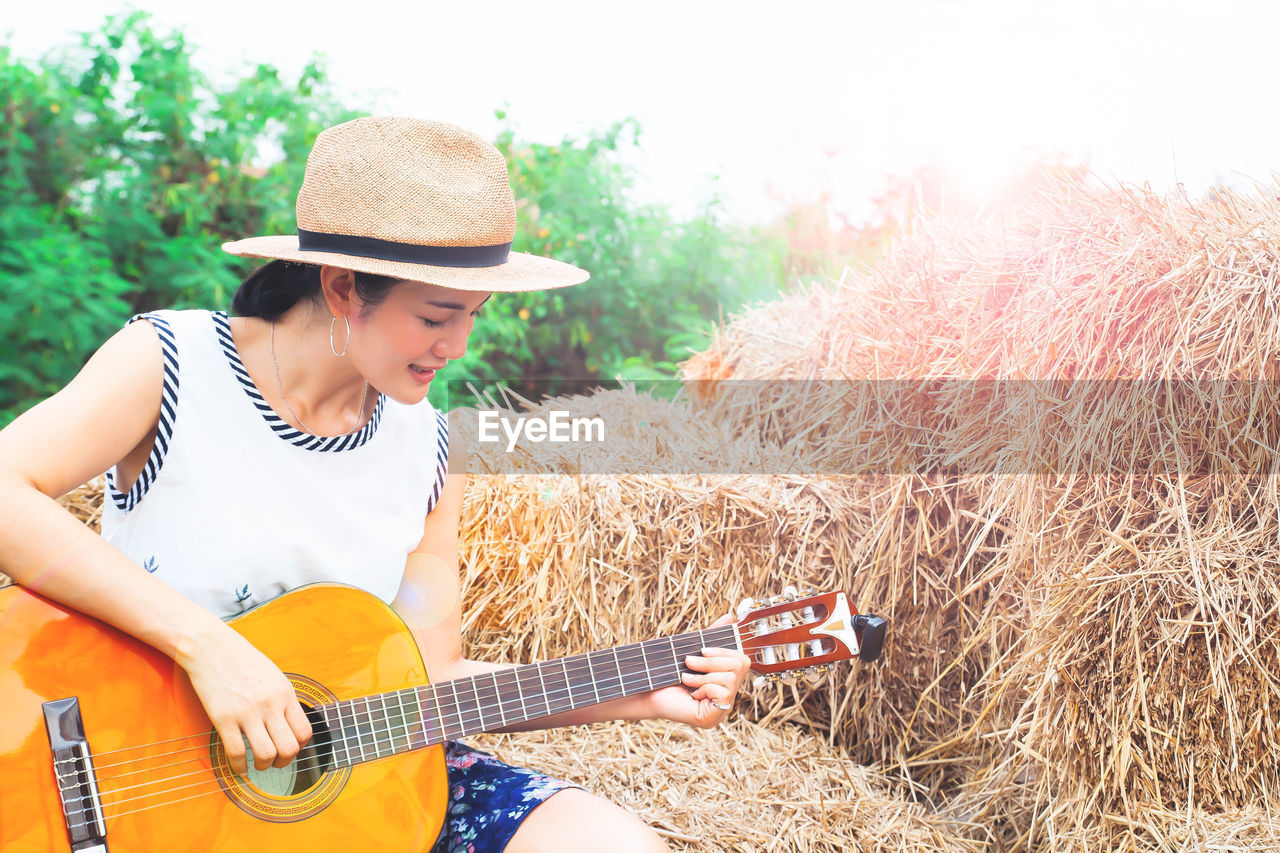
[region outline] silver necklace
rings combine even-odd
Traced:
[[[315,431],[307,426],[292,408],[283,393],[279,367],[274,348],[274,319],[270,324],[269,347],[276,379],[278,395],[288,411],[299,425],[308,433],[316,435]],[[362,395],[353,427],[345,434],[349,435],[355,432],[360,425],[363,419],[369,384],[366,379],[363,388]]]

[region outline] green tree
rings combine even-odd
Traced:
[[[67,382],[93,350],[134,312],[173,306],[225,307],[247,264],[220,251],[220,242],[250,234],[293,231],[293,200],[313,138],[324,127],[355,116],[328,95],[323,69],[314,62],[294,81],[285,81],[271,66],[261,65],[228,88],[216,89],[190,63],[190,48],[181,33],[157,34],[143,13],[108,18],[100,30],[83,35],[78,45],[29,64],[0,47],[0,104],[5,120],[0,135],[0,421],[4,422]]]
[[[321,129],[359,115],[336,101],[318,61],[289,81],[265,63],[224,86],[216,86],[192,64],[190,46],[181,32],[157,33],[144,13],[111,17],[75,45],[30,63],[0,49],[0,335],[0,424],[67,383],[91,352],[133,313],[164,307],[228,307],[234,288],[256,263],[221,252],[220,243],[250,235],[294,232],[294,202],[310,148]],[[584,136],[552,145],[522,141],[509,123],[498,136],[520,208],[515,250],[555,257],[591,271],[591,283],[564,291],[498,295],[481,314],[468,355],[442,379],[641,379],[674,375],[675,364],[703,343],[714,319],[781,285],[780,243],[728,225],[715,198],[692,220],[677,220],[661,207],[637,204],[631,196],[632,176],[619,155],[639,144],[640,125],[629,119]]]

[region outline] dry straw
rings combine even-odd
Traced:
[[[902,496],[860,546],[877,560],[859,576],[859,596],[897,613],[892,651],[877,680],[845,684],[856,708],[881,707],[886,723],[883,739],[841,738],[861,760],[897,762],[913,782],[1014,849],[1183,849],[1252,813],[1248,850],[1280,839],[1258,806],[1274,801],[1280,777],[1276,723],[1280,584],[1275,463],[1280,410],[1273,385],[1280,353],[1280,223],[1274,196],[1238,197],[1224,192],[1202,203],[1140,191],[1067,185],[1040,196],[1002,220],[978,225],[926,219],[875,269],[753,311],[720,331],[713,346],[687,366],[693,378],[876,380],[846,386],[846,394],[883,394],[882,380],[948,380],[930,418],[894,425],[906,445],[1003,451],[1004,474],[927,465],[918,476],[873,464],[850,475],[889,470],[886,488]],[[1015,392],[1037,389],[1055,399],[1053,428],[1009,415],[1034,409],[977,394],[993,379],[1019,380]],[[752,439],[785,444],[802,427],[767,404],[728,413]],[[829,427],[833,447],[859,444],[839,420]],[[1176,394],[1154,400],[1151,379],[1172,380]],[[848,412],[865,401],[845,398]]]

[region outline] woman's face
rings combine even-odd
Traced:
[[[461,291],[434,285],[403,281],[394,286],[382,302],[353,312],[351,316],[351,355],[355,356],[355,365],[375,389],[402,403],[413,404],[423,399],[434,376],[448,362],[462,357],[466,351],[467,340],[480,307],[491,294],[487,292]]]

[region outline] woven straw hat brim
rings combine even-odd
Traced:
[[[285,260],[318,265],[328,265],[405,280],[432,284],[457,290],[474,291],[518,292],[557,288],[579,284],[589,279],[589,273],[570,264],[524,253],[511,252],[506,262],[496,266],[467,268],[436,266],[334,253],[299,250],[297,235],[255,237],[222,244],[222,250],[238,256]]]

